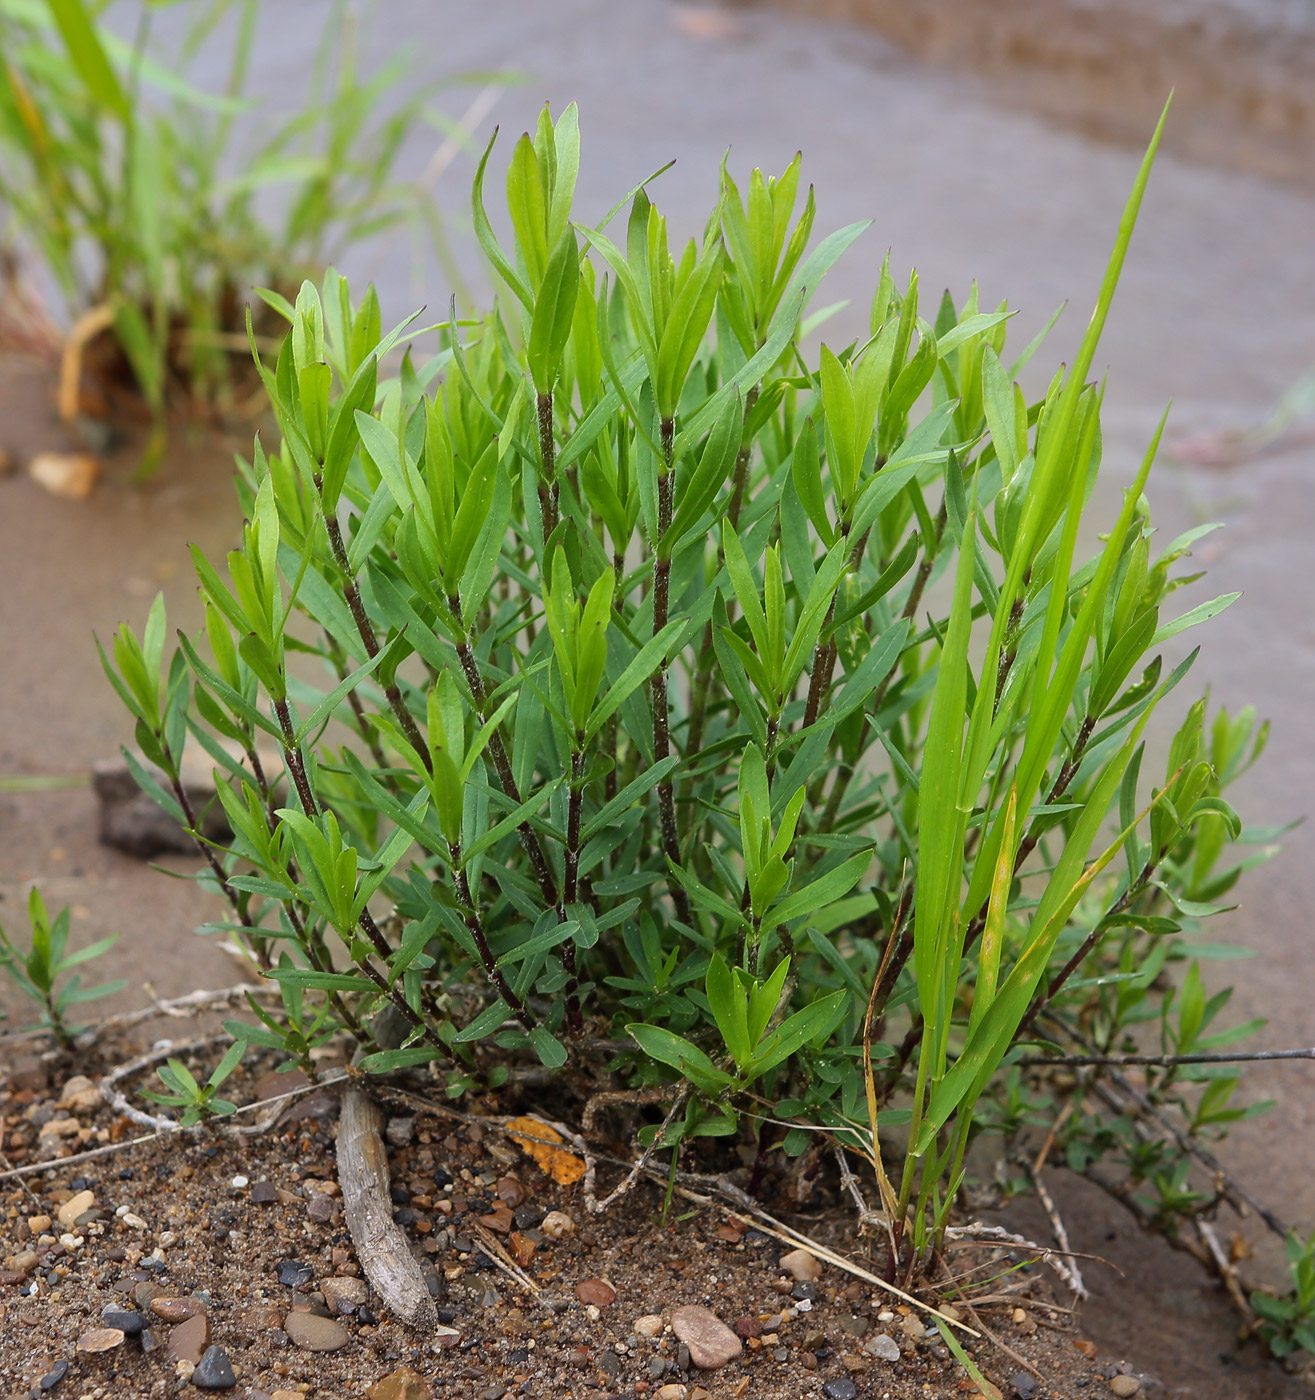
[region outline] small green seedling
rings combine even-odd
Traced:
[[[1275,1356],[1282,1357],[1299,1348],[1315,1354],[1315,1233],[1305,1240],[1294,1233],[1289,1235],[1286,1246],[1289,1269],[1294,1285],[1291,1293],[1278,1297],[1258,1292],[1251,1294],[1251,1304],[1261,1319],[1259,1330],[1261,1336]]]
[[[66,953],[70,924],[70,910],[65,906],[51,922],[39,891],[34,888],[29,896],[28,909],[31,937],[27,952],[20,950],[0,925],[0,966],[27,996],[42,1007],[41,1027],[50,1031],[62,1046],[67,1048],[82,1027],[69,1022],[68,1012],[73,1006],[113,994],[127,985],[124,979],[93,987],[82,987],[80,975],[66,976],[70,969],[101,956],[117,941],[117,935],[111,935],[73,953]]]
[[[237,1111],[237,1105],[227,1100],[216,1098],[215,1093],[236,1068],[246,1051],[246,1042],[238,1039],[230,1048],[203,1086],[179,1059],[171,1058],[156,1073],[170,1093],[142,1090],[143,1096],[161,1105],[184,1108],[180,1127],[189,1128],[212,1116],[229,1116]]]

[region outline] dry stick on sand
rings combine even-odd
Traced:
[[[355,1084],[344,1093],[337,1144],[338,1171],[347,1223],[361,1267],[387,1307],[410,1326],[432,1332],[438,1321],[435,1305],[401,1228],[393,1221],[387,1157],[381,1134],[384,1111]]]
[[[1067,1231],[1057,1207],[1045,1186],[1039,1170],[1028,1163],[1026,1170],[1038,1197],[1049,1219],[1056,1243],[1067,1258],[1052,1256],[1049,1262],[1071,1290],[1076,1298],[1085,1299],[1090,1296],[1078,1267],[1074,1260]]]
[[[347,1223],[361,1267],[387,1307],[410,1326],[430,1333],[438,1326],[437,1309],[402,1229],[393,1219],[387,1153],[382,1137],[383,1109],[354,1082],[343,1095],[337,1142],[338,1173]],[[403,1042],[409,1029],[401,1015],[387,1005],[373,1022],[372,1035],[381,1049],[395,1048]]]

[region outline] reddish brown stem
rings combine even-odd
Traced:
[[[452,854],[454,880],[458,897],[462,904],[462,917],[476,946],[487,977],[496,992],[506,1003],[527,1031],[534,1029],[536,1021],[507,981],[488,943],[477,908],[472,897],[467,877],[460,865],[460,848],[453,845]]]
[[[541,460],[541,471],[538,491],[543,519],[542,525],[545,544],[557,526],[559,519],[559,487],[556,479],[553,402],[553,394],[549,392],[537,394],[537,414]]]
[[[556,884],[538,837],[527,819],[518,826],[519,836],[541,890],[544,901],[550,907],[557,903]],[[466,637],[458,631],[456,645],[459,662],[469,687],[476,712],[482,722],[487,718],[487,693],[477,659]],[[500,732],[496,728],[489,739],[488,752],[505,795],[514,806],[519,806],[522,800]],[[455,619],[460,619],[459,598],[454,597],[449,600]]]
[[[660,425],[663,459],[657,482],[659,552],[654,565],[654,592],[653,635],[658,635],[668,624],[671,556],[663,556],[661,543],[670,526],[673,512],[674,475],[673,470],[674,420],[664,419]],[[670,754],[668,679],[668,664],[662,657],[652,680],[652,690],[655,764],[663,762]],[[681,863],[681,849],[675,808],[674,785],[669,775],[657,787],[663,850],[669,862],[678,868]],[[671,877],[669,885],[678,918],[687,925],[692,922],[692,906],[683,887]]]

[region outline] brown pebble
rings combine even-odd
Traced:
[[[86,1354],[103,1353],[120,1347],[124,1343],[125,1333],[117,1328],[94,1328],[84,1332],[77,1338],[76,1347],[78,1352]]]
[[[1098,1349],[1095,1343],[1087,1339],[1079,1338],[1074,1340],[1073,1345],[1076,1350],[1085,1357],[1089,1359],[1093,1359],[1097,1356]]]
[[[520,1232],[514,1230],[509,1237],[510,1249],[517,1263],[523,1267],[531,1262],[537,1249],[536,1242]]]
[[[254,1203],[264,1205],[274,1204],[278,1199],[278,1192],[276,1187],[268,1181],[260,1181],[251,1186],[249,1199]]]
[[[413,1369],[404,1366],[375,1383],[368,1392],[369,1400],[432,1400],[433,1393],[428,1381]]]
[[[611,1306],[616,1300],[617,1294],[613,1287],[601,1279],[591,1278],[578,1283],[575,1287],[575,1296],[582,1303],[599,1307]]]
[[[487,1228],[506,1235],[511,1230],[513,1223],[513,1217],[511,1209],[506,1204],[501,1204],[489,1214],[479,1217],[479,1221]]]
[[[499,1199],[509,1208],[513,1210],[523,1204],[527,1196],[526,1188],[517,1178],[508,1176],[499,1179],[495,1186],[495,1191]]]
[[[275,1306],[267,1305],[257,1305],[246,1310],[242,1315],[243,1324],[254,1330],[263,1331],[283,1328],[284,1312]]]
[[[715,1369],[739,1357],[743,1349],[741,1340],[707,1308],[699,1306],[687,1306],[676,1309],[671,1316],[671,1325],[678,1339],[688,1347],[691,1359],[696,1367],[703,1370]]]
[[[181,1296],[159,1296],[151,1299],[149,1305],[150,1311],[167,1323],[179,1323],[205,1312],[205,1306],[198,1298]]]
[[[67,1230],[72,1229],[78,1218],[82,1213],[90,1209],[94,1203],[94,1194],[89,1190],[83,1190],[72,1197],[59,1207],[57,1214],[58,1222]]]
[[[197,1365],[210,1344],[210,1318],[202,1311],[178,1323],[168,1335],[167,1352],[170,1359],[176,1362],[185,1361]]]
[[[758,1319],[752,1316],[746,1315],[737,1320],[734,1327],[736,1333],[741,1339],[755,1338],[761,1336],[762,1326]]]
[[[295,1312],[288,1315],[284,1325],[284,1330],[295,1345],[304,1350],[319,1352],[337,1351],[350,1343],[350,1335],[339,1323],[330,1318],[320,1317],[312,1313]]]
[[[1109,1380],[1109,1387],[1112,1393],[1123,1400],[1127,1400],[1140,1394],[1141,1386],[1139,1379],[1131,1375],[1116,1375]]]
[[[321,1224],[329,1222],[334,1216],[336,1207],[333,1200],[326,1195],[316,1194],[311,1197],[306,1206],[306,1217],[312,1222]]]

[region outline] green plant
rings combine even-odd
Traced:
[[[213,1116],[228,1116],[237,1112],[237,1104],[215,1097],[216,1092],[237,1067],[246,1051],[246,1042],[239,1040],[234,1042],[204,1084],[200,1083],[182,1061],[172,1057],[155,1072],[167,1091],[142,1090],[143,1097],[162,1105],[185,1109],[178,1123],[185,1129]]]
[[[435,84],[397,101],[407,65],[399,55],[366,80],[355,71],[353,12],[336,5],[298,112],[245,141],[237,136],[253,104],[244,94],[260,9],[259,0],[215,0],[197,5],[177,52],[153,56],[149,44],[156,3],[140,3],[134,42],[119,38],[84,0],[0,0],[0,198],[7,210],[12,234],[41,259],[73,316],[110,324],[133,381],[157,418],[181,392],[204,403],[230,403],[235,350],[245,356],[241,310],[253,281],[294,288],[357,240],[406,221],[418,232],[433,230],[436,211],[418,186],[400,183],[395,174],[399,148],[418,122],[433,119],[427,105]],[[186,75],[197,54],[227,19],[235,29],[228,80],[221,94],[193,86]],[[268,191],[278,188],[280,213],[270,212]]]
[[[0,966],[18,988],[43,1009],[39,1026],[50,1031],[62,1046],[68,1047],[81,1027],[69,1021],[68,1012],[74,1006],[115,993],[128,984],[122,979],[95,987],[82,987],[80,973],[67,978],[70,969],[102,956],[118,939],[114,934],[69,954],[66,950],[70,929],[70,910],[66,907],[51,921],[39,891],[33,887],[28,900],[30,942],[26,951],[20,949],[0,925]]]
[[[1030,404],[1017,380],[1041,341],[1006,359],[1007,310],[944,298],[924,319],[916,273],[901,288],[884,265],[862,336],[812,355],[806,304],[861,224],[811,245],[813,194],[800,199],[800,160],[739,190],[728,169],[701,237],[676,250],[644,186],[632,191],[624,235],[573,220],[580,138],[573,106],[516,142],[505,184],[511,243],[499,242],[485,209],[486,150],[474,180],[473,223],[506,299],[484,318],[437,326],[438,350],[380,378],[385,355],[422,334],[407,323],[384,335],[372,291],[356,306],[336,272],[289,300],[263,294],[290,326],[272,366],[255,356],[283,438],[276,452],[257,442],[238,484],[248,522],[223,574],[194,551],[207,623],[166,661],[164,608],[157,601],[140,642],[125,626],[105,666],[171,791],[138,779],[195,830],[177,773],[187,742],[211,754],[233,839],[205,847],[211,884],[265,975],[314,999],[317,1028],[345,1028],[361,1045],[366,1072],[430,1063],[454,1091],[506,1075],[506,1058],[531,1053],[553,1068],[609,1039],[612,1067],[638,1089],[679,1080],[650,1143],[746,1132],[798,1154],[825,1130],[868,1152],[910,1263],[946,1224],[984,1092],[1006,1092],[992,1122],[1016,1125],[1055,1100],[1023,1093],[1012,1067],[1027,1041],[1116,1047],[1162,1004],[1165,1034],[1196,1045],[1206,1024],[1191,982],[1170,1018],[1168,965],[1189,955],[1184,929],[1216,909],[1242,868],[1220,863],[1243,831],[1220,791],[1261,744],[1251,714],[1206,725],[1203,701],[1187,709],[1159,783],[1145,792],[1143,729],[1195,658],[1166,669],[1162,644],[1227,606],[1235,594],[1169,613],[1194,533],[1155,553],[1145,489],[1154,443],[1094,559],[1078,560],[1079,523],[1101,462],[1100,388],[1086,381],[1152,158],[1140,171],[1092,323],[1074,365]],[[373,1043],[368,1016],[387,1001],[410,1028],[400,1049]],[[897,1185],[886,1179],[877,1131],[907,1143]],[[272,740],[285,772],[264,772],[256,750]],[[322,688],[290,656],[327,666]]]
[[[1299,1348],[1315,1354],[1315,1234],[1305,1240],[1293,1232],[1286,1240],[1286,1256],[1293,1284],[1292,1293],[1277,1297],[1264,1292],[1252,1292],[1250,1302],[1260,1318],[1259,1334],[1274,1355],[1282,1357]]]

